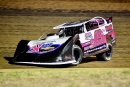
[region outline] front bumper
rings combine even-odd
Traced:
[[[40,65],[58,65],[71,64],[77,61],[73,60],[70,60],[72,61],[59,62],[48,63],[38,62],[16,62],[14,63],[21,64],[27,64]]]
[[[50,54],[48,54],[44,55],[46,54],[42,55],[28,53],[22,53],[20,54],[15,57],[14,57],[12,61],[14,62],[12,63],[23,64],[27,64],[42,65],[60,65],[67,64],[71,64],[77,61],[75,61],[75,60],[70,57],[71,58],[67,60],[63,60],[63,57],[61,55],[57,54],[52,54],[54,55]]]
[[[13,61],[13,63],[29,64],[45,65],[55,65],[70,64],[76,62],[73,57],[72,54],[73,39],[71,38],[69,38],[66,42],[57,49],[53,51],[42,54],[34,53],[28,53],[25,51],[21,52],[21,53],[14,57],[12,61]]]

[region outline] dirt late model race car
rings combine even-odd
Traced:
[[[46,38],[42,38],[42,36],[37,40],[32,40],[30,41],[26,40],[22,40],[18,43],[17,48],[14,55],[13,62],[14,63],[30,64],[47,65],[57,65],[68,64],[75,65],[79,64],[82,60],[82,58],[86,58],[92,56],[96,56],[98,61],[99,60],[107,61],[111,59],[113,51],[113,46],[115,43],[115,35],[113,26],[112,21],[112,17],[102,18],[104,17],[95,17],[93,18],[88,20],[84,20],[73,22],[65,23],[55,27],[52,28],[55,29],[59,29],[58,33],[52,34],[48,34]]]

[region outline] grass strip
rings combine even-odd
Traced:
[[[2,87],[7,87],[5,86],[14,87],[34,87],[38,86],[51,87],[84,87],[88,86],[99,87],[103,86],[108,87],[128,87],[130,84],[130,69],[128,68],[87,68],[89,69],[81,68],[76,69],[72,68],[68,68],[70,69],[1,69],[0,72],[0,83]]]

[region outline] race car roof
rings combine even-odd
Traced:
[[[80,26],[90,21],[96,20],[99,19],[105,19],[102,17],[96,16],[98,17],[91,18],[93,19],[86,20],[82,20],[74,22],[70,22],[64,23],[60,25],[53,27],[53,29],[58,29],[62,28],[73,27]]]
[[[55,27],[52,28],[55,29],[70,27],[79,26],[80,26],[87,22],[87,20],[80,20],[82,21],[70,22],[64,23]]]

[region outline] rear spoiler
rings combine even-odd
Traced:
[[[112,21],[112,17],[107,17],[104,19],[108,22],[106,23],[111,23]]]

